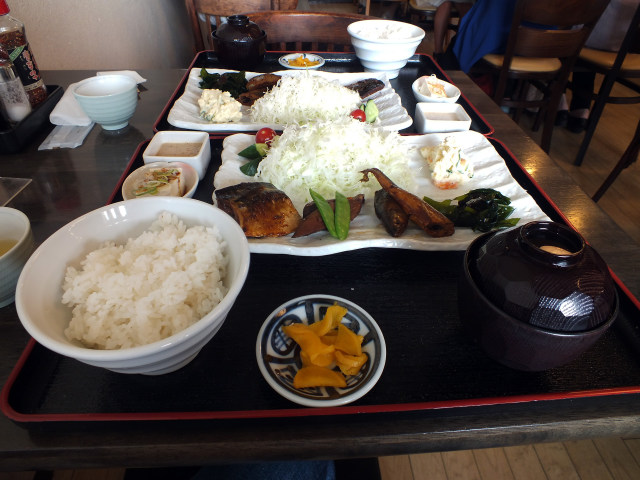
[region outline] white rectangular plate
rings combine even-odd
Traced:
[[[520,218],[519,225],[532,221],[549,220],[532,197],[512,177],[503,159],[483,135],[474,131],[464,131],[445,134],[441,133],[401,137],[412,147],[409,168],[415,171],[416,190],[412,192],[421,198],[427,196],[439,201],[456,197],[476,188],[492,188],[509,197],[515,210],[511,217]],[[290,236],[273,238],[249,239],[250,251],[256,253],[285,254],[304,256],[317,256],[370,247],[395,248],[436,251],[453,250],[464,250],[479,234],[468,228],[457,228],[453,236],[441,238],[433,238],[411,224],[401,237],[395,238],[388,234],[374,213],[373,198],[366,198],[361,214],[352,221],[348,239],[340,241],[330,236],[326,231],[295,239]],[[471,161],[474,167],[474,177],[456,189],[442,191],[433,185],[426,162],[419,153],[419,147],[438,145],[447,136],[455,136],[465,158]],[[238,169],[246,160],[237,153],[254,142],[254,135],[236,134],[228,137],[223,141],[222,164],[214,179],[214,188],[222,188],[246,181],[258,181],[253,177],[246,176]],[[213,197],[215,203],[215,191]]]
[[[249,116],[249,107],[242,106],[243,117],[239,122],[221,123],[210,123],[199,116],[198,100],[201,96],[202,90],[199,86],[200,80],[200,68],[195,68],[190,71],[183,95],[176,100],[168,115],[167,121],[173,126],[186,129],[213,132],[233,132],[256,131],[263,127],[269,127],[282,131],[283,125],[256,124],[251,122]],[[400,97],[391,86],[385,74],[361,73],[338,73],[319,71],[282,70],[274,73],[281,76],[318,75],[331,80],[336,80],[344,86],[367,78],[377,78],[386,84],[382,90],[366,98],[374,100],[379,110],[379,123],[374,124],[385,130],[393,130],[398,131],[412,126],[413,120],[402,105]],[[223,69],[206,69],[210,73],[222,73],[230,71]],[[254,72],[246,72],[246,78],[249,79],[261,74]]]

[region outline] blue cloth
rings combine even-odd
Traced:
[[[282,462],[252,463],[203,467],[191,480],[335,480],[335,466],[333,461],[290,461]]]
[[[515,0],[478,0],[463,18],[460,23],[453,47],[453,52],[457,58],[461,70],[468,73],[472,66],[485,55],[491,53],[503,53],[505,49],[515,8]]]

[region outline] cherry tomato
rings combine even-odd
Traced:
[[[256,133],[256,137],[255,139],[256,143],[264,143],[270,145],[273,139],[276,135],[276,132],[270,128],[266,127],[261,129]]]
[[[350,115],[351,116],[356,119],[362,122],[366,122],[366,115],[364,111],[360,109],[356,109],[351,112]]]

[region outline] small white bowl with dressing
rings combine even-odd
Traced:
[[[462,106],[456,103],[428,103],[418,102],[416,106],[414,120],[417,133],[443,133],[469,130],[471,125],[471,119]]]
[[[144,151],[142,156],[145,164],[159,162],[181,162],[191,165],[197,172],[200,179],[204,177],[211,158],[211,149],[208,132],[196,131],[162,131],[155,134]]]

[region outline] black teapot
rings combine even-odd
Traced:
[[[233,15],[228,17],[227,22],[221,24],[212,34],[213,43],[218,59],[225,67],[243,70],[259,65],[263,60],[266,48],[266,34],[257,24],[253,22],[245,15]]]

